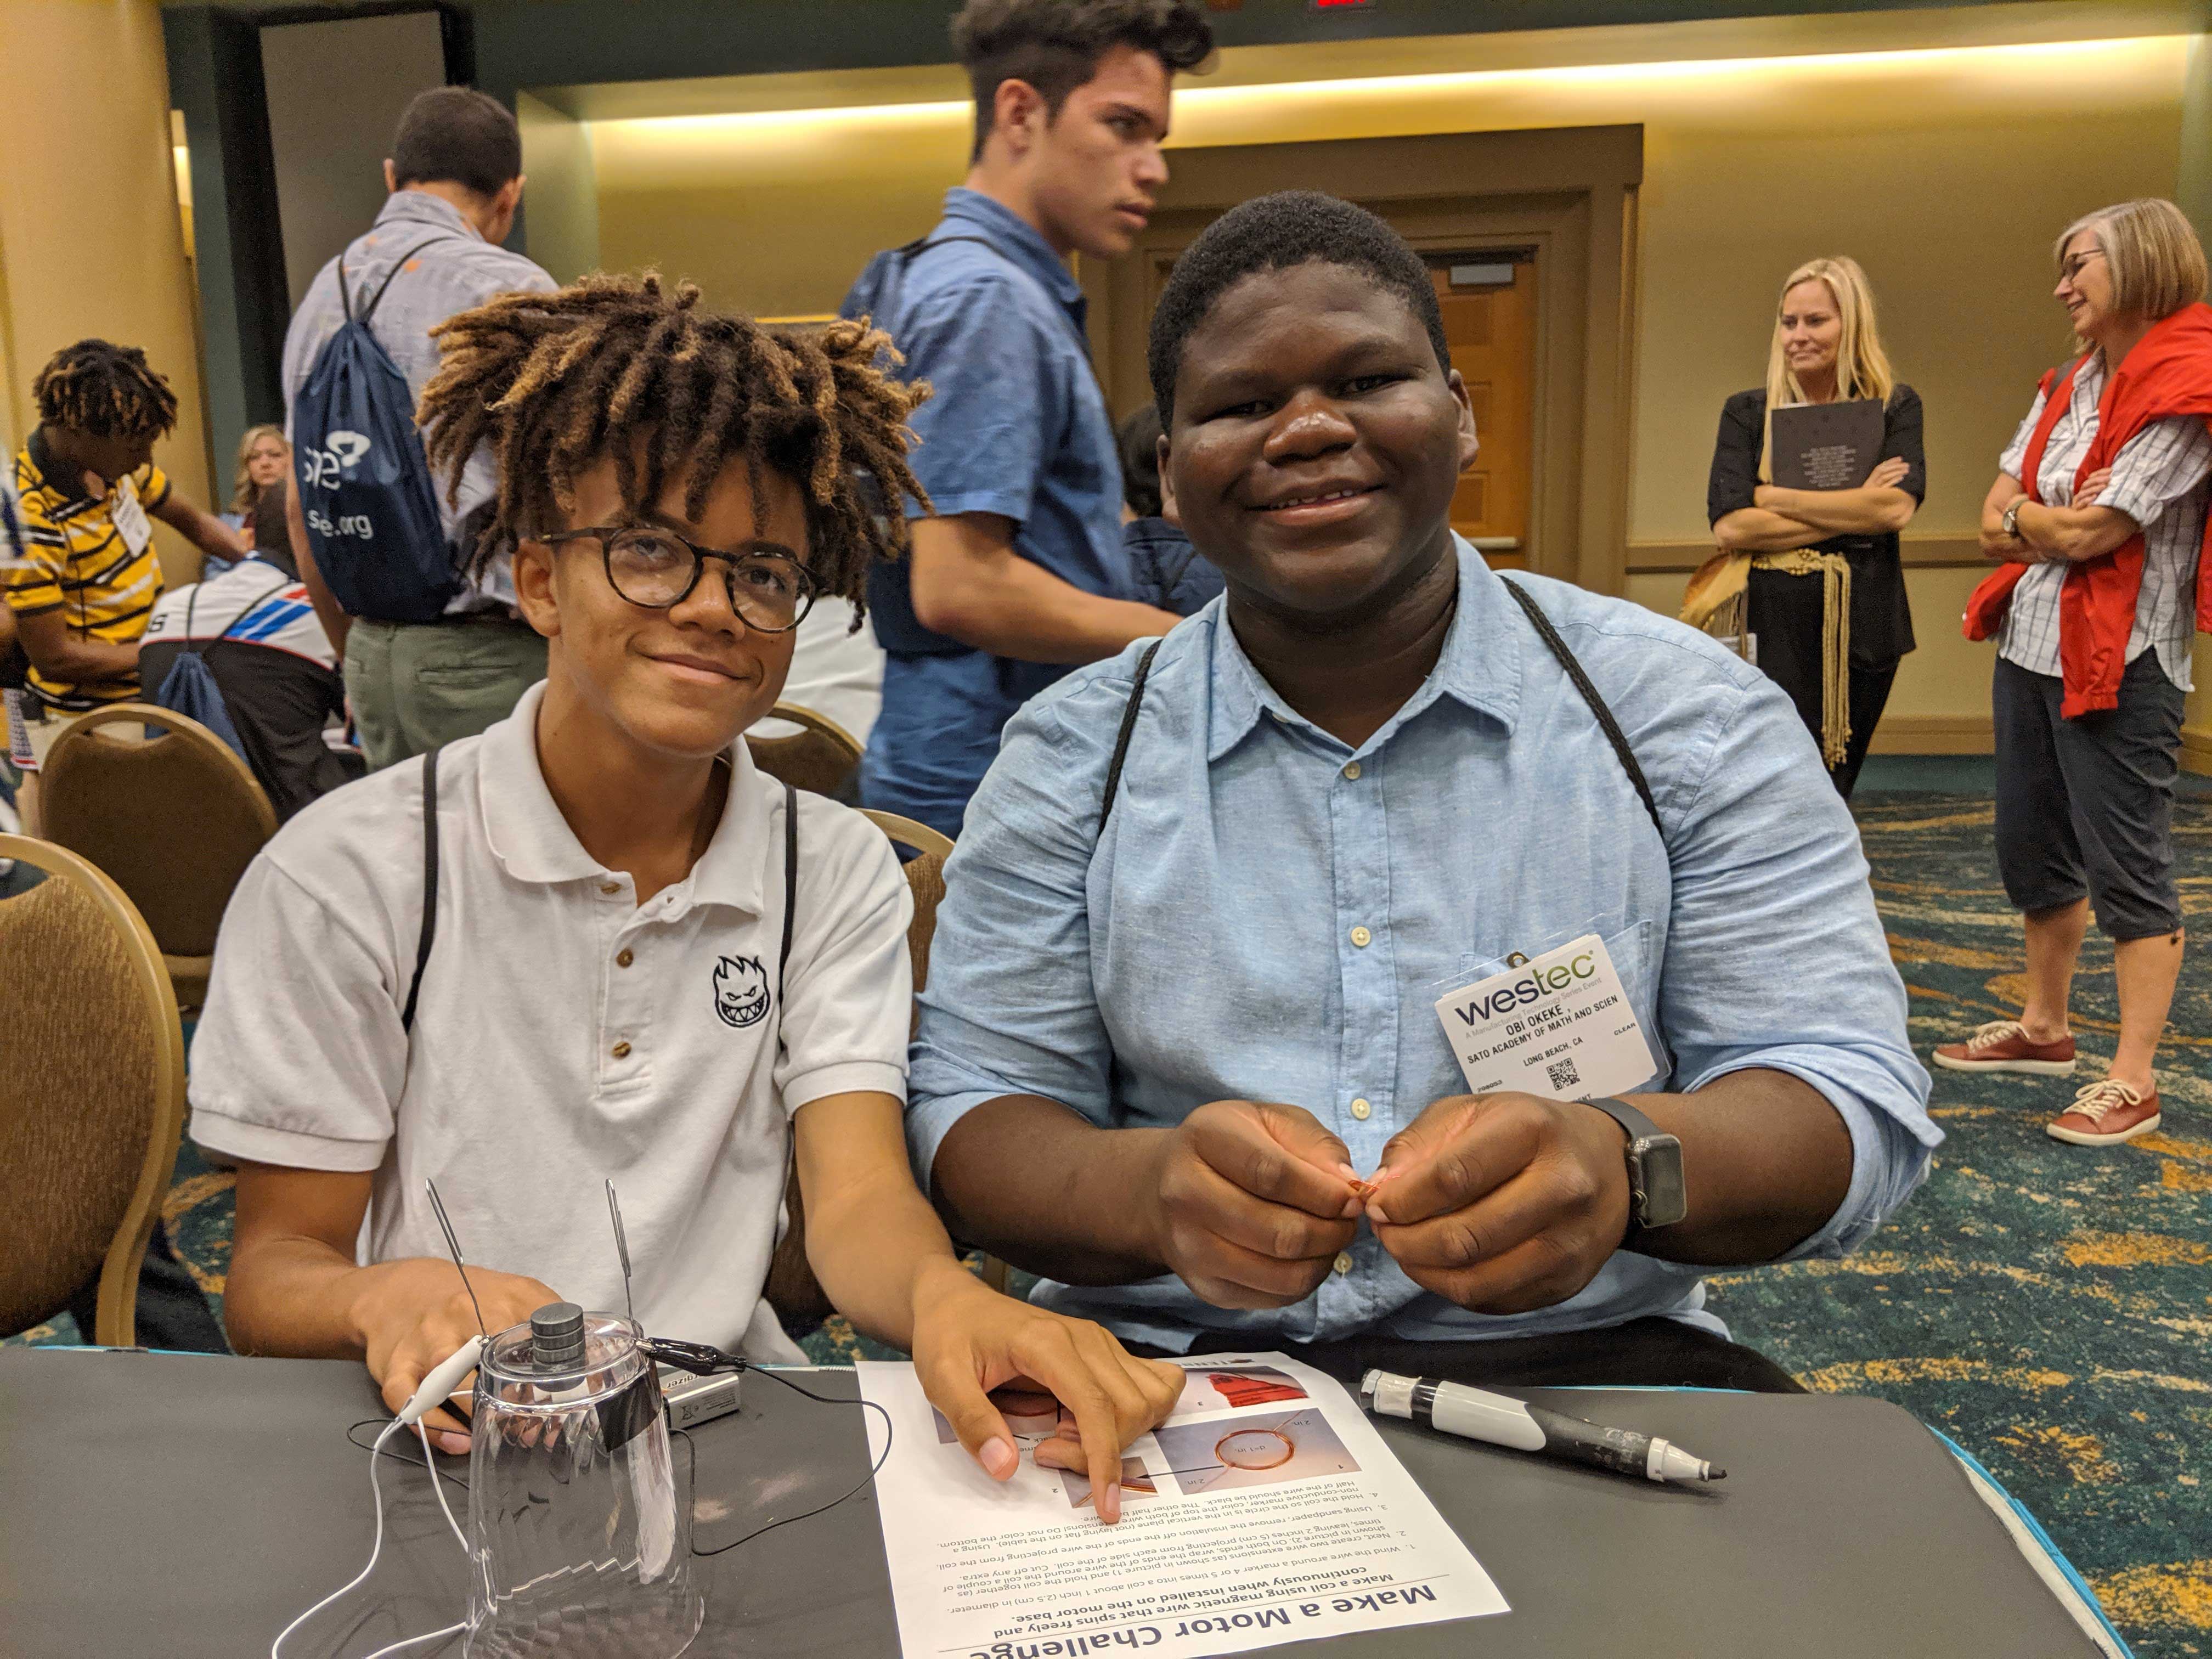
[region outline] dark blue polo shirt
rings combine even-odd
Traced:
[[[1120,477],[1112,424],[1087,354],[1085,296],[1072,273],[1036,229],[996,201],[966,188],[953,188],[926,252],[878,260],[846,299],[843,315],[871,314],[905,356],[902,378],[929,381],[934,392],[910,421],[921,441],[909,459],[938,514],[990,512],[1016,522],[1015,550],[1076,587],[1106,598],[1136,598],[1120,525]],[[912,611],[906,563],[882,566],[870,577],[869,611],[886,653],[882,712],[870,736],[860,775],[863,800],[957,836],[968,800],[997,753],[1002,726],[1026,700],[1070,672],[1067,665],[998,658],[923,628]]]

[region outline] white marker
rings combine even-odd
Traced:
[[[1725,1479],[1725,1470],[1692,1456],[1663,1438],[1605,1427],[1504,1395],[1449,1382],[1404,1376],[1370,1369],[1359,1385],[1362,1400],[1371,1413],[1413,1420],[1462,1437],[1654,1480],[1707,1481]]]

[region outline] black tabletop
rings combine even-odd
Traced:
[[[1574,1389],[1528,1396],[1590,1419],[1661,1433],[1729,1469],[1724,1487],[1667,1488],[1499,1450],[1386,1420],[1381,1432],[1513,1604],[1510,1614],[1268,1649],[1340,1659],[1498,1659],[1553,1654],[1586,1659],[2086,1659],[2098,1650],[2044,1587],[1938,1441],[1897,1407],[1863,1398]],[[385,1415],[357,1364],[11,1348],[0,1352],[0,1655],[45,1659],[258,1655],[295,1615],[361,1571],[373,1539],[367,1453],[345,1437],[349,1424]],[[878,1516],[868,1493],[696,1565],[709,1610],[691,1655],[879,1659],[898,1650]],[[763,1378],[746,1378],[742,1412],[697,1428],[695,1547],[702,1551],[836,1497],[866,1472],[861,1413],[808,1401]],[[460,1620],[465,1610],[463,1558],[420,1470],[382,1462],[387,1534],[377,1573],[286,1643],[284,1659],[344,1659]],[[853,1372],[800,1373],[817,1392],[852,1399]],[[405,1651],[453,1659],[459,1637]]]

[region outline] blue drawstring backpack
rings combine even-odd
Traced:
[[[319,353],[292,411],[295,472],[311,550],[325,581],[342,608],[351,616],[386,622],[418,623],[436,620],[463,586],[441,522],[434,483],[414,415],[414,401],[404,378],[372,333],[368,324],[392,283],[422,248],[451,237],[433,237],[402,254],[367,304],[356,307],[340,257],[337,283],[347,319]]]
[[[242,759],[252,764],[229,715],[221,691],[211,670],[191,638],[191,620],[197,604],[197,584],[188,601],[185,628],[185,648],[179,653],[151,699],[156,705],[191,719],[210,730]],[[270,599],[292,583],[289,575],[252,601],[210,645],[226,638]],[[155,735],[155,729],[149,726],[148,736]]]

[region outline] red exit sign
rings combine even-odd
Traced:
[[[1371,9],[1376,0],[1309,0],[1310,9],[1317,10],[1350,10]]]

